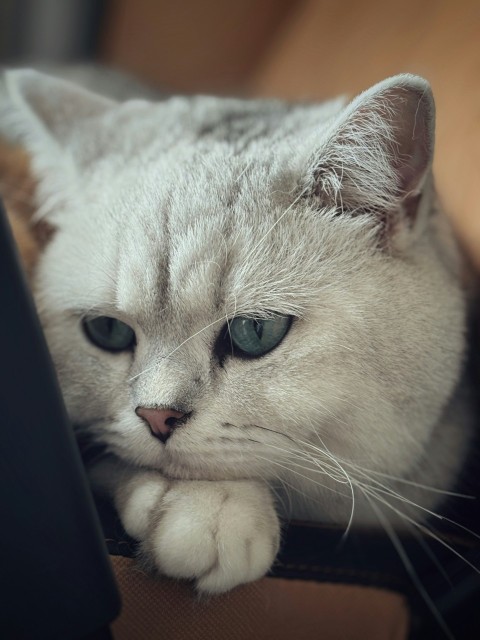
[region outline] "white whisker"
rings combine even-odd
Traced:
[[[398,535],[392,526],[388,519],[374,502],[369,495],[364,493],[366,498],[392,543],[400,558],[406,570],[417,590],[446,635],[451,640],[456,640],[435,606],[435,604],[425,588],[413,566]]]
[[[343,464],[366,473],[376,475],[397,482],[442,495],[467,499],[476,499],[476,497],[471,495],[441,489],[413,481],[376,470],[363,467],[359,465],[338,457],[337,459]],[[317,451],[317,445],[306,441],[301,444]]]
[[[256,250],[260,247],[268,236],[273,230],[302,198],[304,194],[302,191],[295,199],[279,217],[271,226],[265,234],[261,238],[253,247],[249,252],[244,262],[247,263],[251,260],[254,255]]]
[[[443,546],[459,558],[473,570],[480,575],[480,568],[477,567],[454,548],[446,542],[439,536],[435,534],[425,526],[416,521],[400,510],[394,507],[387,501],[377,495],[377,490],[362,486],[361,490],[368,493],[372,497],[383,504],[395,513],[401,518],[408,522],[425,534],[434,539],[438,543]]]
[[[203,332],[207,329],[216,324],[224,321],[224,316],[222,316],[191,335],[176,347],[166,356],[161,356],[161,360],[165,360],[168,359],[184,345],[192,339]],[[154,364],[128,379],[127,382],[131,382],[158,366],[158,362]]]
[[[283,465],[277,461],[272,460],[255,454],[257,458],[269,463],[280,467],[287,471],[305,479],[314,484],[323,487],[329,491],[348,498],[348,494],[345,494],[313,479],[298,472],[285,465]]]

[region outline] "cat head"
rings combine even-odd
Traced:
[[[430,173],[434,139],[434,105],[429,85],[417,76],[401,75],[382,82],[346,104],[342,99],[316,106],[198,97],[175,97],[156,103],[139,100],[117,103],[65,82],[30,71],[7,72],[2,91],[0,130],[28,150],[37,184],[35,219],[46,221],[54,230],[36,268],[34,293],[70,415],[77,428],[129,463],[160,470],[168,476],[186,478],[279,478],[310,491],[318,487],[302,480],[316,464],[330,469],[329,457],[406,477],[425,455],[433,430],[458,379],[464,346],[465,302],[459,279],[459,258],[449,232],[434,203]]]

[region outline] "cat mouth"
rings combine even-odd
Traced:
[[[162,431],[158,431],[154,429],[154,428],[150,426],[149,429],[150,433],[153,437],[161,442],[165,445],[166,445],[167,441],[171,435],[170,430]]]

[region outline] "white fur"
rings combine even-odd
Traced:
[[[206,481],[177,481],[163,502],[158,520],[155,524],[149,542],[152,556],[160,570],[173,577],[197,579],[197,587],[202,591],[211,593],[222,592],[239,584],[260,578],[268,571],[277,553],[279,544],[279,524],[267,488],[259,483],[243,481],[210,482]]]
[[[0,129],[29,148],[39,182],[39,211],[57,230],[40,261],[33,289],[71,418],[77,427],[105,446],[122,471],[100,475],[114,497],[127,530],[143,541],[143,549],[167,575],[196,578],[199,589],[215,593],[264,574],[274,558],[279,525],[267,485],[277,492],[280,514],[322,521],[348,522],[355,498],[355,522],[365,525],[377,521],[362,483],[378,481],[421,506],[403,511],[418,520],[439,502],[439,494],[414,486],[420,484],[451,489],[467,450],[472,419],[461,381],[464,362],[467,301],[460,282],[461,260],[446,222],[436,208],[430,177],[433,142],[434,103],[426,81],[406,75],[386,80],[345,106],[343,100],[295,107],[278,102],[174,97],[155,104],[142,100],[117,104],[66,83],[27,71],[8,73],[1,106]],[[212,354],[215,341],[228,320],[236,316],[263,317],[281,313],[297,317],[283,342],[263,358],[244,360],[229,356],[222,367]],[[111,315],[131,325],[137,336],[136,352],[111,355],[90,344],[80,327],[82,316]],[[135,411],[136,406],[181,406],[193,416],[164,445],[153,437]],[[385,506],[385,515],[400,527],[407,520]]]
[[[153,511],[157,508],[166,491],[168,485],[166,480],[157,474],[147,473],[141,475],[141,481],[136,483],[132,488],[129,496],[119,503],[117,498],[117,508],[122,514],[122,521],[125,529],[130,536],[137,539],[144,539],[147,535],[148,530]],[[122,487],[123,492],[126,487]],[[128,486],[127,481],[124,485]]]

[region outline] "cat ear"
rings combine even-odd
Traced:
[[[65,205],[71,200],[75,200],[75,189],[77,166],[82,162],[87,162],[92,152],[91,133],[89,123],[95,118],[113,107],[116,103],[81,88],[69,82],[28,69],[4,72],[0,85],[0,138],[12,145],[22,148],[28,154],[29,182],[35,184],[30,209],[35,212],[34,216],[37,220],[45,217],[55,210],[65,209]]]
[[[309,187],[323,207],[334,207],[349,215],[369,214],[377,219],[387,234],[392,235],[406,220],[411,225],[417,217],[423,188],[427,181],[431,165],[434,145],[434,129],[435,111],[433,98],[429,84],[420,77],[404,74],[385,80],[358,96],[347,106],[328,132],[310,172]]]
[[[68,143],[76,126],[109,110],[115,102],[86,90],[70,82],[28,69],[5,72],[1,115],[2,133],[5,133],[5,124],[10,124],[12,128],[11,134],[24,138],[28,142],[40,141],[54,143],[60,148]]]

